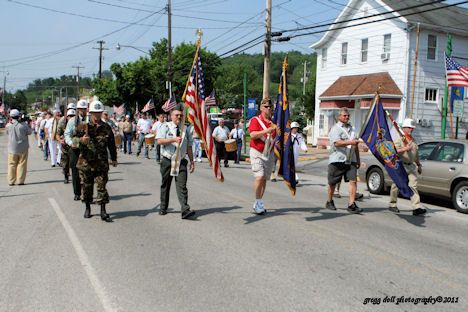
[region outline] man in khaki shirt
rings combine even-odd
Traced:
[[[407,138],[410,138],[406,144],[400,136],[394,143],[400,158],[408,175],[409,180],[408,184],[414,194],[410,198],[413,209],[413,215],[423,215],[426,213],[426,209],[422,208],[419,195],[417,189],[417,184],[418,174],[422,174],[422,168],[419,157],[418,150],[418,145],[413,141],[412,134],[415,128],[414,120],[408,118],[403,121],[402,129]],[[397,200],[399,191],[394,182],[391,187],[390,196],[390,201],[389,210],[396,213],[400,212],[397,206]]]

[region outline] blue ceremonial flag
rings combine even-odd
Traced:
[[[391,136],[387,121],[385,112],[379,96],[377,95],[367,118],[367,121],[361,133],[361,137],[367,145],[373,154],[385,168],[391,178],[399,189],[401,195],[406,198],[409,198],[414,194],[408,185],[408,176],[405,170],[402,162],[397,152]]]
[[[275,112],[272,120],[276,125],[276,136],[274,144],[274,151],[280,163],[278,175],[283,177],[285,182],[294,196],[296,191],[295,166],[293,148],[293,143],[290,134],[291,130],[290,125],[290,117],[287,82],[286,79],[287,75],[288,59],[286,55],[283,64],[283,69],[280,81]]]

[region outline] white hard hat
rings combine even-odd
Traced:
[[[298,122],[292,122],[290,127],[292,128],[290,129],[295,128],[299,128],[300,126]]]
[[[82,99],[83,100],[79,100],[77,103],[76,108],[87,109],[88,107],[88,102],[86,100]]]
[[[67,112],[67,116],[75,116],[76,114],[76,113],[75,109],[68,109]]]
[[[13,119],[15,117],[19,117],[20,115],[20,114],[19,110],[15,109],[13,109],[10,111],[10,115]]]
[[[104,106],[100,101],[96,100],[90,103],[89,112],[103,112],[104,110]]]
[[[67,105],[67,109],[76,109],[76,104],[74,103],[70,103]]]
[[[412,129],[416,128],[414,120],[409,118],[407,118],[403,121],[402,128],[414,128]]]

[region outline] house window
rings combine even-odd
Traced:
[[[324,121],[325,117],[324,114],[320,114],[319,119],[319,129],[323,129],[324,127]]]
[[[342,43],[341,56],[341,63],[342,65],[346,65],[347,63],[347,56],[348,44],[349,43],[346,42]]]
[[[325,69],[326,68],[327,58],[327,48],[323,48],[322,51],[322,69]]]
[[[438,89],[430,88],[426,88],[425,91],[425,102],[428,102],[437,103],[438,93]]]
[[[427,59],[430,60],[436,60],[437,48],[437,37],[438,36],[429,34],[428,36],[427,55]]]
[[[368,52],[368,38],[361,40],[361,61],[362,63],[366,63],[367,62]]]

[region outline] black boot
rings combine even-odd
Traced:
[[[84,218],[91,218],[91,208],[90,203],[86,203],[86,207],[84,215]]]
[[[101,204],[101,220],[108,222],[110,221],[110,217],[106,212],[106,206],[105,204]]]
[[[64,184],[68,184],[69,182],[69,177],[66,173],[64,176]]]

